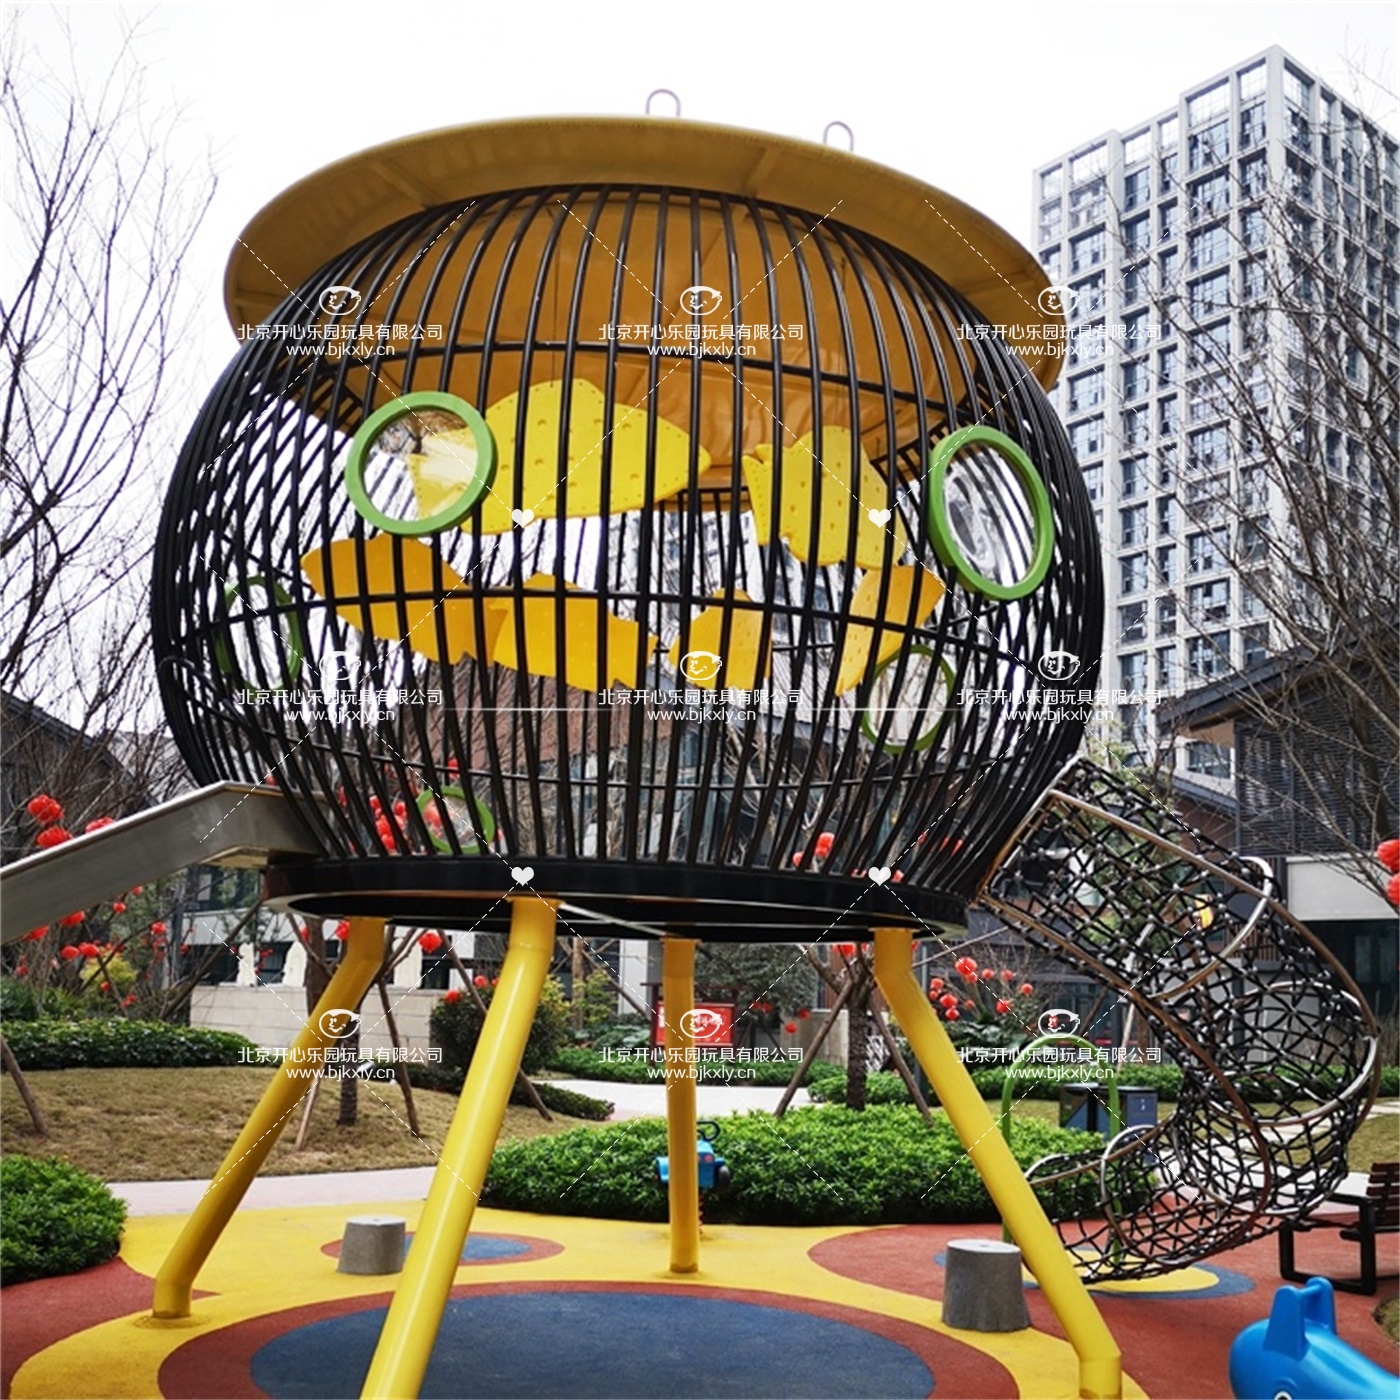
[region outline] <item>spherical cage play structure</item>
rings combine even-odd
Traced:
[[[525,868],[534,886],[591,909],[719,937],[817,937],[832,926],[957,921],[1017,824],[1078,744],[1083,723],[1023,705],[1041,656],[1097,657],[1102,628],[1102,573],[1091,508],[1068,443],[1037,379],[1054,380],[1035,297],[1045,281],[1028,253],[964,205],[843,153],[687,123],[602,121],[484,128],[450,147],[471,169],[443,172],[430,137],[409,146],[428,191],[380,224],[406,198],[362,195],[355,211],[320,209],[314,176],[255,221],[230,271],[229,302],[246,340],[200,412],[176,468],[159,534],[155,618],[162,700],[196,778],[272,782],[297,804],[326,858],[273,869],[272,890],[307,912],[470,921]],[[275,240],[305,274],[289,291],[266,281]],[[924,208],[902,245],[889,187]],[[802,166],[782,176],[754,171],[774,148]],[[977,327],[1023,321],[1021,349]],[[1096,661],[1071,678],[1093,687]]]

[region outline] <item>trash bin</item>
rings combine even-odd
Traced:
[[[1060,1090],[1060,1121],[1060,1127],[1108,1134],[1111,1129],[1108,1087],[1099,1082],[1065,1083]]]
[[[1134,1086],[1120,1086],[1120,1103],[1124,1128],[1145,1127],[1155,1127],[1158,1120],[1158,1090]]]

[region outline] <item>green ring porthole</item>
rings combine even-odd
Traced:
[[[920,753],[932,746],[939,738],[948,718],[948,705],[927,733],[902,744],[890,743],[888,738],[882,743],[878,736],[878,727],[872,723],[868,696],[861,723],[862,734],[881,751],[897,755],[907,752]],[[945,686],[951,704],[956,674],[947,658],[939,658],[939,665],[943,673]],[[871,693],[883,672],[902,658],[898,652],[879,664],[873,675],[870,688]],[[934,649],[918,644],[910,646],[904,654],[936,657]]]
[[[304,656],[304,646],[299,622],[295,612],[284,613],[287,623],[287,631],[284,637],[287,653],[287,672],[284,684],[268,688],[279,691],[287,689],[299,676]],[[262,587],[281,606],[289,609],[294,607],[294,600],[283,586],[262,576],[253,576],[241,584],[231,584],[226,587],[224,595],[225,609],[242,597],[242,590]],[[248,678],[241,673],[228,636],[221,634],[215,637],[213,647],[215,661],[220,673],[243,682],[245,688],[249,687]]]
[[[494,480],[497,454],[494,436],[485,420],[477,410],[456,395],[434,391],[416,391],[395,399],[371,414],[354,434],[345,470],[346,491],[359,514],[370,523],[392,535],[411,537],[435,534],[458,525],[471,513]],[[364,466],[371,446],[384,429],[409,414],[422,409],[443,410],[461,419],[471,431],[476,445],[476,461],[470,481],[457,500],[432,516],[411,520],[389,516],[373,504],[364,485]]]
[[[418,809],[426,816],[429,807],[439,800],[444,802],[451,800],[466,801],[466,794],[460,786],[446,786],[438,793],[430,790],[420,793],[417,799]],[[488,844],[494,839],[497,831],[494,816],[478,797],[472,802],[481,826],[480,839]],[[440,852],[454,853],[450,842],[433,834],[430,828],[429,834],[433,844]],[[458,843],[465,854],[469,849],[480,851],[480,845],[474,836],[470,841],[462,840]]]
[[[963,586],[999,601],[1010,601],[1027,595],[1042,583],[1048,571],[1054,548],[1054,523],[1048,490],[1040,474],[1023,449],[1008,436],[992,428],[976,425],[960,429],[941,440],[931,451],[926,506],[928,529],[935,553],[946,566],[954,570]],[[1035,544],[1030,566],[1022,578],[1011,584],[1002,584],[981,574],[967,559],[954,536],[948,518],[945,495],[947,471],[955,455],[965,447],[981,443],[993,449],[1011,465],[1029,500]]]

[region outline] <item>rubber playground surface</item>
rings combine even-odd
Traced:
[[[995,1226],[923,1226],[815,1229],[706,1226],[700,1274],[684,1279],[668,1273],[665,1226],[479,1210],[422,1394],[445,1397],[1004,1397],[1070,1397],[1076,1393],[1075,1359],[1037,1288],[1028,1283],[1031,1329],[996,1335],[946,1329],[940,1319],[943,1251],[950,1239],[995,1235]],[[340,1275],[335,1266],[344,1220],[353,1213],[399,1214],[413,1227],[421,1202],[403,1200],[240,1211],[201,1274],[192,1319],[159,1323],[150,1318],[151,1279],[184,1220],[181,1215],[131,1217],[119,1259],[80,1275],[13,1286],[4,1290],[4,1395],[72,1400],[89,1397],[357,1397],[394,1280]],[[1167,1278],[1094,1290],[1125,1357],[1125,1396],[1228,1397],[1225,1358],[1241,1327],[1267,1314],[1277,1284],[1275,1243],[1269,1238]],[[1384,1367],[1394,1367],[1394,1351],[1369,1315],[1377,1299],[1337,1293],[1339,1334]],[[1319,1232],[1300,1241],[1301,1265],[1346,1275],[1355,1267],[1355,1248]],[[1382,1267],[1396,1268],[1393,1236]]]

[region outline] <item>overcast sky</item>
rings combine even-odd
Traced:
[[[222,265],[237,234],[255,210],[300,176],[356,150],[422,130],[501,117],[571,112],[641,114],[649,91],[666,86],[680,93],[684,116],[819,140],[826,123],[840,119],[854,130],[857,153],[919,176],[980,208],[1021,239],[1028,235],[1031,168],[1069,147],[1157,113],[1183,89],[1276,42],[1396,131],[1397,2],[1314,3],[1036,4],[867,0],[856,4],[699,0],[698,4],[508,0],[494,5],[398,0],[377,4],[198,0],[194,3],[19,6],[32,36],[49,34],[60,11],[74,28],[81,66],[96,76],[109,64],[121,25],[138,24],[152,99],[182,109],[181,159],[211,155],[221,183],[189,273],[195,320],[190,341],[209,383],[235,346],[221,308]]]

